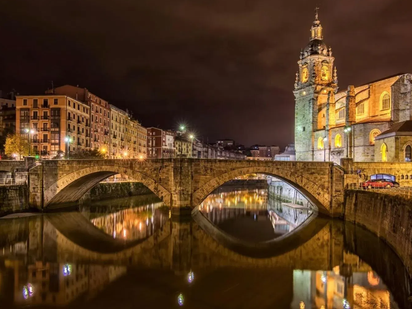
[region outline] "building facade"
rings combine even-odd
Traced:
[[[66,156],[71,152],[77,152],[90,150],[90,134],[89,105],[64,95],[39,95],[37,96],[16,96],[16,133],[26,137],[29,141],[31,150],[31,154],[38,154],[45,158],[52,158],[60,155],[61,157]]]
[[[173,158],[175,155],[175,133],[171,131],[166,131],[155,127],[147,128],[147,157],[152,159]]]
[[[0,98],[0,136],[11,134],[15,133],[16,115],[16,102],[17,101],[8,99]]]
[[[138,153],[138,158],[142,160],[147,158],[147,129],[140,124],[138,124],[137,129],[137,133]]]
[[[109,153],[110,135],[110,107],[108,102],[92,93],[86,88],[81,88],[77,86],[67,85],[55,88],[45,91],[49,94],[55,94],[66,95],[84,103],[90,106],[91,133],[90,131],[91,144],[90,145],[91,149],[97,149],[102,153],[106,155]]]
[[[388,131],[397,123],[411,121],[412,91],[411,82],[412,74],[400,74],[378,80],[356,87],[351,85],[344,91],[338,92],[338,77],[331,48],[326,45],[323,40],[323,30],[317,13],[311,29],[310,43],[301,51],[294,89],[295,103],[295,137],[296,159],[306,161],[333,161],[339,164],[341,158],[349,157],[357,161],[408,161],[409,150],[412,145],[412,137],[399,139],[399,135],[385,135],[389,140],[384,140],[379,136]]]

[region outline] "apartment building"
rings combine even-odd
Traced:
[[[16,96],[16,133],[28,138],[30,144],[31,154],[38,154],[45,158],[50,158],[67,155],[70,152],[74,152],[90,150],[90,109],[88,105],[82,102],[65,95],[58,95],[51,94],[43,95]]]
[[[147,148],[148,153],[147,158],[155,158],[159,159],[164,158],[173,158],[175,155],[175,148],[174,143],[175,133],[171,131],[166,131],[155,127],[147,128]]]
[[[105,100],[90,92],[87,88],[82,88],[77,86],[65,85],[45,91],[49,94],[55,94],[66,95],[87,104],[90,108],[90,121],[91,125],[90,140],[90,145],[91,149],[97,149],[104,154],[109,154],[110,134],[110,107],[108,101]]]

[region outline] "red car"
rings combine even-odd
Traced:
[[[393,181],[382,179],[378,179],[374,180],[369,180],[361,184],[361,186],[363,189],[382,188],[390,188],[394,187],[399,186],[399,184]]]

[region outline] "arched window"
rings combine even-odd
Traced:
[[[369,141],[370,145],[375,145],[375,140],[376,136],[377,136],[382,132],[378,129],[375,129],[371,130],[371,131],[369,135]]]
[[[339,148],[342,147],[342,138],[340,134],[337,134],[335,137],[335,148]]]
[[[405,149],[405,161],[407,162],[411,162],[412,156],[412,147],[409,145],[407,145]]]
[[[318,140],[317,148],[320,149],[324,149],[324,142],[323,137],[319,137]]]
[[[391,101],[390,96],[389,94],[385,92],[381,97],[381,110],[386,110],[390,109],[391,105]]]
[[[381,147],[381,156],[382,162],[387,162],[387,146],[384,142]]]

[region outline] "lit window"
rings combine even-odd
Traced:
[[[339,110],[338,115],[338,119],[344,119],[345,115],[345,111],[346,110],[343,109]]]
[[[391,106],[390,97],[388,93],[386,93],[382,96],[381,103],[381,110],[386,110],[390,109]]]
[[[317,146],[319,146],[316,148],[320,149],[324,149],[324,141],[322,137],[319,137],[318,140],[318,144]]]
[[[338,148],[342,147],[342,138],[340,134],[337,134],[335,137],[335,147]]]
[[[382,162],[387,162],[387,153],[388,151],[387,146],[384,142],[381,147],[381,154]]]

